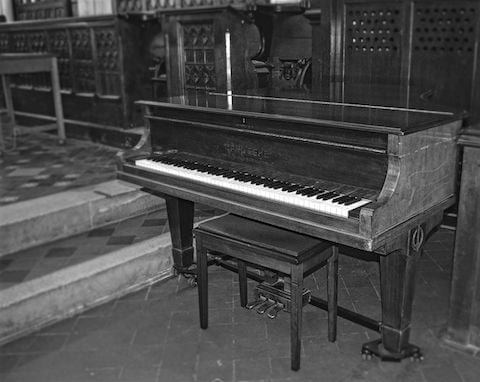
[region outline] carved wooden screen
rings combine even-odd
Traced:
[[[101,27],[94,30],[97,59],[97,68],[96,72],[98,77],[98,93],[102,95],[121,95],[120,65],[119,57],[120,53],[118,38],[114,27]]]
[[[215,47],[214,30],[213,22],[204,22],[200,23],[188,23],[182,25],[185,83],[185,88],[190,89],[203,89],[214,90],[216,86]]]
[[[24,20],[47,19],[67,17],[72,16],[72,6],[70,0],[38,0],[34,1],[30,0],[14,0],[14,11],[16,20]]]
[[[470,1],[437,1],[433,2],[419,1],[414,4],[412,26],[412,58],[410,82],[412,86],[412,99],[431,99],[437,103],[443,104],[457,108],[471,109],[475,106],[470,104],[471,100],[475,77],[479,76],[480,64],[475,58],[475,50],[476,38],[479,34],[480,9],[478,0]],[[476,105],[477,110],[480,105]]]
[[[375,84],[392,84],[397,85],[402,73],[402,62],[404,51],[402,46],[405,29],[404,13],[402,8],[402,4],[396,1],[377,3],[345,3],[345,45],[344,82],[350,84],[360,84],[368,86]]]
[[[70,52],[69,36],[66,29],[57,29],[53,30],[48,30],[48,37],[50,44],[50,52],[55,54],[57,56],[57,60],[59,72],[60,85],[62,90],[69,92],[71,92],[73,88],[72,77],[71,73],[72,63]]]
[[[480,31],[480,4],[477,0],[441,1],[434,0],[400,1],[378,0],[374,2],[363,0],[344,0],[337,3],[336,16],[332,18],[331,30],[335,41],[332,51],[334,59],[330,71],[334,80],[333,88],[337,82],[336,93],[337,97],[346,101],[360,102],[366,92],[370,91],[379,94],[387,99],[391,92],[396,92],[395,96],[400,95],[406,105],[420,107],[430,103],[459,108],[472,109],[475,101],[480,101],[475,93],[475,87],[480,85],[478,42]]]
[[[44,53],[48,51],[48,45],[45,31],[40,30],[33,31],[18,33],[12,36],[11,41],[14,53],[26,53],[30,52],[39,53]],[[45,73],[28,73],[26,74],[22,74],[14,75],[13,82],[18,86],[29,88],[34,87],[38,89],[49,89],[50,85],[49,84],[50,82]]]
[[[89,28],[76,28],[70,30],[72,48],[73,70],[73,85],[75,93],[94,94],[96,89],[95,78],[94,58],[93,55],[91,29]]]
[[[167,37],[167,69],[168,93],[174,95],[180,94],[186,89],[195,89],[225,91],[227,87],[227,45],[226,41],[227,31],[230,35],[230,52],[231,84],[232,90],[254,88],[256,84],[256,78],[250,58],[259,50],[251,51],[251,46],[260,47],[258,30],[254,24],[246,22],[242,18],[240,14],[227,7],[191,7],[165,13],[163,28],[164,33]]]
[[[115,0],[116,8],[118,13],[126,13],[147,12],[161,10],[166,10],[186,8],[206,7],[217,6],[223,6],[231,4],[238,4],[255,3],[251,0]]]

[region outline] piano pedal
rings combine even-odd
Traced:
[[[265,312],[271,308],[276,305],[276,302],[272,300],[268,299],[266,299],[264,303],[259,306],[258,306],[256,310],[258,314],[264,314]]]
[[[270,286],[274,288],[281,289],[283,289],[285,284],[284,278],[282,277],[278,277],[278,278],[275,282],[271,283],[266,283]]]
[[[275,303],[275,304],[266,311],[267,317],[271,319],[275,319],[280,311],[284,309],[284,305],[278,302]]]
[[[262,296],[261,295],[258,299],[251,302],[247,303],[246,308],[250,310],[251,310],[265,302],[267,300]]]

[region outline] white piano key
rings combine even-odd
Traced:
[[[134,162],[137,166],[145,168],[169,175],[173,175],[178,177],[243,193],[270,200],[281,202],[286,204],[341,217],[348,218],[349,212],[372,201],[367,199],[362,199],[350,205],[344,205],[332,201],[339,196],[335,196],[328,200],[316,199],[317,195],[307,196],[299,194],[294,191],[289,192],[285,191],[280,188],[274,189],[261,184],[259,185],[253,184],[248,181],[242,181],[193,169],[186,168],[148,159],[142,159]]]

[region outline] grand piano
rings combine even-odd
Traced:
[[[263,222],[306,234],[356,250],[379,254],[382,319],[377,324],[367,318],[359,321],[379,331],[380,339],[363,345],[363,355],[376,355],[386,360],[399,360],[406,357],[421,358],[420,350],[409,342],[416,263],[428,235],[440,224],[444,210],[455,203],[457,152],[455,138],[462,125],[463,115],[454,112],[401,107],[395,100],[377,99],[378,103],[361,104],[330,102],[320,95],[307,92],[192,92],[154,102],[139,101],[144,108],[147,127],[145,134],[135,149],[124,154],[119,160],[118,178],[137,184],[166,199],[175,268],[181,272],[191,266],[194,261],[192,238],[194,204],[199,203]]]

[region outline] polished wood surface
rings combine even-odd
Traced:
[[[198,7],[190,12],[178,9],[169,11],[171,17],[164,17],[168,46],[169,98],[155,103],[143,102],[148,127],[144,139],[147,144],[135,152],[126,154],[119,167],[119,177],[171,197],[209,205],[252,219],[380,255],[382,308],[381,339],[364,345],[364,355],[375,354],[384,359],[421,358],[420,350],[409,342],[416,262],[430,232],[440,224],[444,210],[456,202],[457,153],[456,138],[463,124],[479,119],[480,84],[478,48],[479,5],[476,1],[462,0],[447,8],[436,1],[400,2],[352,0],[314,0],[308,10],[298,8],[294,10],[253,7],[247,12],[240,7],[226,6],[223,10]],[[373,201],[343,219],[315,212],[142,169],[134,165],[134,158],[173,152],[207,161],[218,167],[241,168],[257,174],[282,177],[309,184],[336,184],[369,197]],[[224,35],[228,25],[222,24],[221,17],[232,22],[235,18],[258,29],[261,50],[256,56],[242,43],[232,50],[243,60],[232,95],[225,92],[225,70],[217,76],[210,75],[225,67]],[[197,68],[186,60],[189,49],[215,53],[207,75],[198,76]],[[184,23],[193,25],[192,35],[203,28],[208,31],[205,46],[190,47]],[[289,86],[290,92],[258,91],[267,85],[277,87]],[[255,85],[255,92],[243,92],[242,83]],[[254,81],[250,82],[249,64],[254,63]],[[212,93],[204,97],[198,91],[202,88]],[[183,94],[188,89],[197,91],[194,96]]]
[[[459,200],[451,290],[448,323],[448,328],[445,339],[448,343],[468,351],[480,347],[480,288],[478,275],[480,274],[480,160],[480,124],[469,128],[461,135],[459,141],[463,149],[462,173]]]
[[[375,353],[384,359],[400,359],[406,357],[421,357],[420,349],[408,343],[414,292],[415,263],[422,250],[425,238],[440,223],[444,210],[455,202],[456,136],[462,124],[463,114],[401,108],[330,104],[306,99],[288,99],[288,95],[273,99],[234,94],[230,97],[216,93],[203,98],[172,97],[166,102],[142,102],[149,128],[144,139],[145,147],[128,154],[119,163],[118,177],[167,196],[167,200],[176,200],[188,206],[187,210],[190,215],[195,203],[202,203],[249,218],[332,242],[380,254],[382,309],[381,340],[366,344],[362,350],[367,354]],[[134,159],[170,152],[182,153],[223,168],[243,168],[255,174],[277,177],[281,175],[310,184],[335,184],[368,194],[372,201],[347,218],[341,218],[272,201],[140,168],[134,165]],[[191,226],[191,217],[184,219],[184,232],[178,226],[172,235],[174,257],[178,267],[190,265]],[[184,252],[185,259],[177,258]]]

